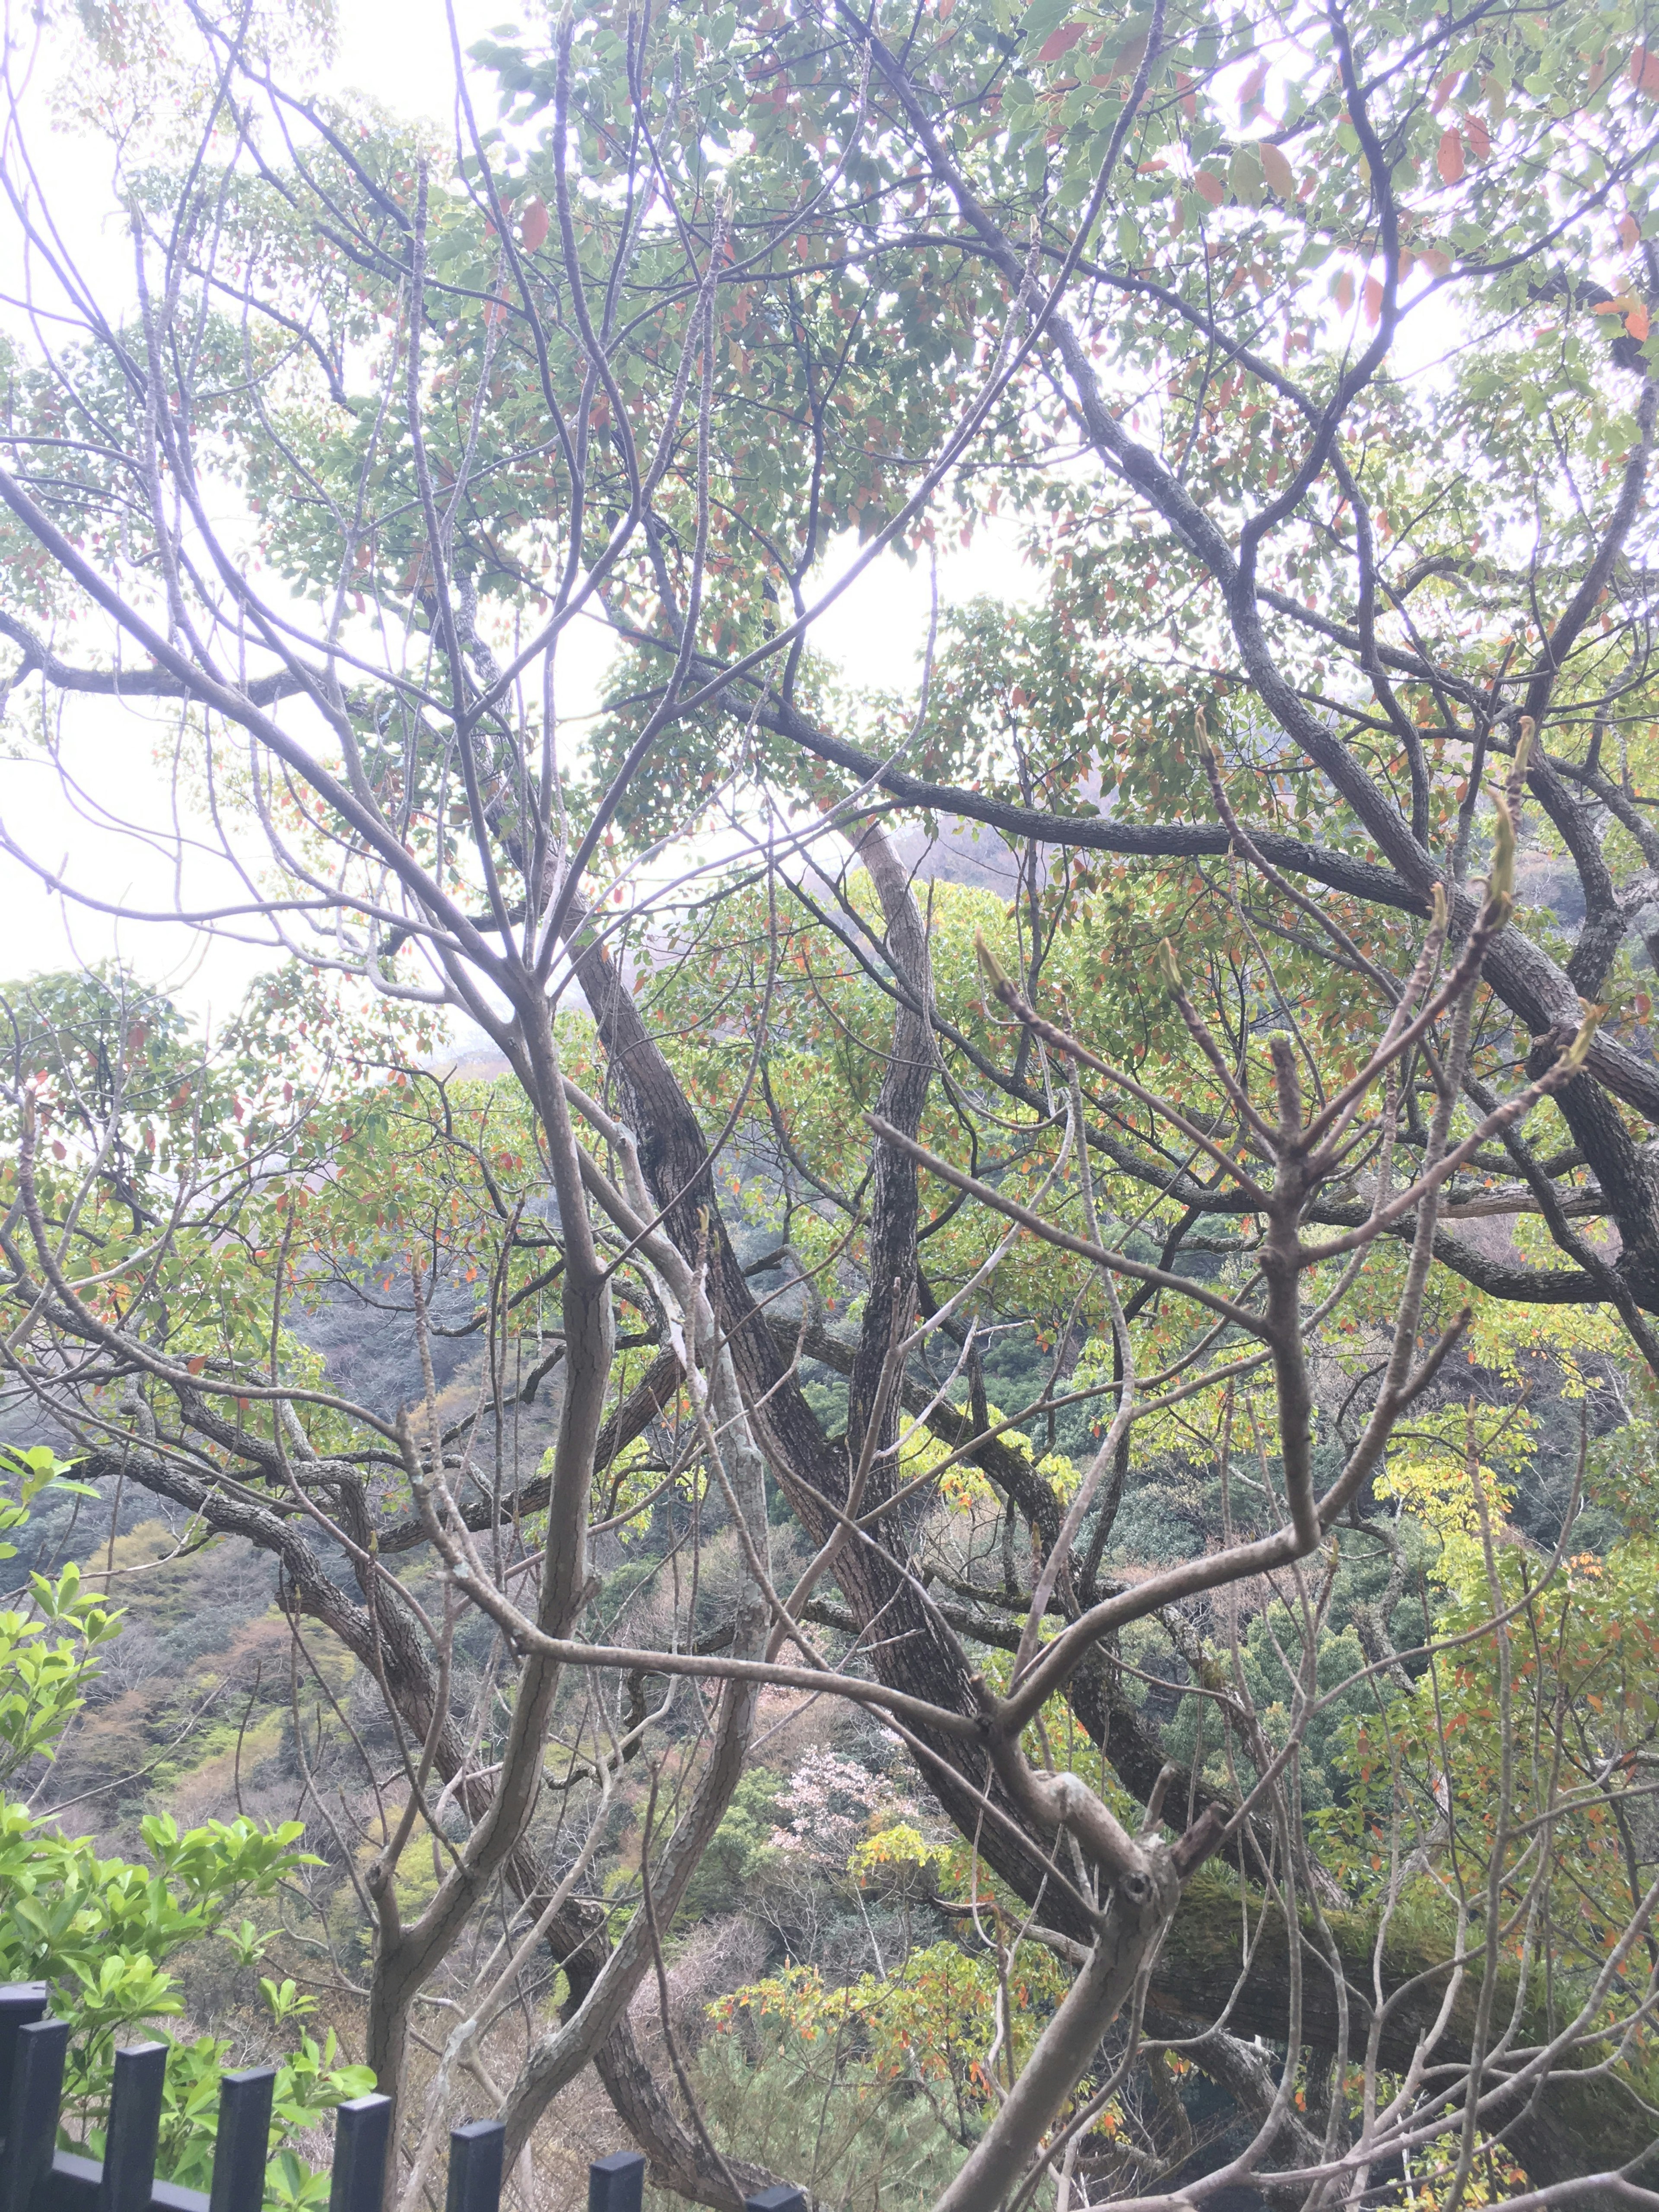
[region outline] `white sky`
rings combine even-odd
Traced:
[[[72,754],[92,800],[114,819],[104,828],[64,802],[51,769],[33,762],[0,759],[0,817],[17,841],[111,902],[165,908],[171,892],[169,873],[125,830],[167,819],[169,796],[154,757],[155,731],[114,708],[80,725],[91,732]],[[256,957],[174,924],[117,923],[67,905],[9,855],[0,851],[0,981],[117,953],[199,1013],[224,1014],[239,998]],[[330,81],[340,90],[362,88],[394,112],[447,121],[452,111],[449,46],[443,9],[434,0],[342,0],[340,52]],[[903,690],[913,686],[928,622],[928,574],[890,556],[874,565],[813,629],[814,645],[862,684]],[[47,128],[38,112],[30,146],[46,191],[80,263],[106,297],[129,296],[132,280],[104,148]],[[1028,584],[1006,531],[986,532],[970,550],[940,559],[941,601],[959,601],[982,591],[1018,597]],[[596,631],[571,656],[586,672],[586,701],[562,666],[561,714],[597,704],[606,654]],[[1397,366],[1431,364],[1450,335],[1439,313],[1408,321]],[[503,0],[455,0],[464,47],[513,17]],[[9,213],[0,214],[0,289],[16,295],[20,266]],[[851,549],[835,548],[824,577],[840,571]]]
[[[128,833],[133,824],[166,823],[171,809],[165,775],[155,759],[159,730],[118,708],[92,712],[77,708],[78,740],[69,755],[86,788],[82,805],[66,803],[52,769],[33,760],[0,759],[0,818],[16,842],[107,902],[165,908],[171,895],[171,872]],[[58,897],[10,854],[0,851],[0,981],[117,954],[198,1014],[220,1018],[233,1007],[262,956],[173,923],[115,921]],[[343,0],[339,53],[329,81],[341,91],[362,88],[394,112],[447,121],[452,111],[450,57],[444,9],[434,0]],[[814,629],[814,645],[862,684],[899,690],[913,687],[928,623],[930,587],[927,572],[890,557],[875,564]],[[132,279],[105,148],[48,125],[39,101],[29,146],[45,194],[80,267],[106,299],[129,295]],[[983,591],[1018,593],[1024,580],[1008,545],[988,540],[940,561],[941,599],[963,599]],[[607,653],[598,635],[561,659],[561,714],[598,704]],[[463,46],[514,19],[501,0],[456,0]],[[21,288],[17,242],[9,211],[0,214],[0,287],[15,297]],[[575,696],[567,656],[585,676],[589,699]],[[849,549],[839,549],[828,573],[838,573]]]

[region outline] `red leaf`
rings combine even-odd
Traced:
[[[1489,156],[1491,149],[1490,136],[1483,118],[1471,112],[1464,117],[1462,127],[1468,148],[1476,161],[1484,162]]]
[[[1644,305],[1638,304],[1625,318],[1625,330],[1630,337],[1639,343],[1647,340],[1650,330],[1650,317],[1648,309]]]
[[[533,253],[538,251],[547,237],[550,226],[549,214],[544,204],[539,197],[533,197],[526,203],[520,217],[520,233],[521,241],[526,251]]]
[[[1437,169],[1442,182],[1448,185],[1457,184],[1464,175],[1465,163],[1463,139],[1458,129],[1453,126],[1443,133],[1437,153]]]
[[[1354,298],[1354,278],[1349,271],[1342,270],[1337,277],[1333,294],[1340,310],[1345,313],[1352,308]]]
[[[1639,238],[1639,228],[1634,217],[1627,213],[1621,220],[1619,230],[1620,244],[1628,250],[1634,247]]]
[[[1206,169],[1200,169],[1194,173],[1194,183],[1195,190],[1212,207],[1220,207],[1226,196],[1226,187],[1223,179],[1213,172]]]
[[[1659,55],[1649,51],[1644,45],[1638,45],[1633,49],[1629,67],[1630,80],[1637,90],[1650,98],[1659,100]]]
[[[1084,36],[1085,25],[1079,23],[1067,23],[1053,32],[1038,52],[1039,62],[1046,63],[1060,59]]]

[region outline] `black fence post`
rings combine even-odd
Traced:
[[[156,2181],[155,2175],[168,2046],[154,2043],[117,2050],[103,2161],[56,2149],[69,2037],[68,2023],[42,2017],[49,1994],[42,1984],[0,1985],[0,2212],[261,2212],[267,2176],[276,2069],[269,2066],[228,2073],[222,2080],[210,2194]],[[337,2107],[329,2212],[380,2212],[390,2151],[391,2099],[374,2094]],[[465,2121],[452,2129],[446,2212],[501,2212],[506,2130],[499,2120]],[[641,2212],[647,2160],[626,2150],[592,2162],[587,2212]],[[810,2212],[804,2191],[781,2185],[747,2198],[745,2212]]]
[[[745,2212],[809,2212],[808,2200],[805,2191],[793,2185],[780,2184],[745,2197]]]
[[[97,2212],[148,2212],[155,2176],[167,2045],[156,2041],[118,2050],[114,2053],[114,2071]]]
[[[619,2152],[592,2162],[589,2172],[588,2212],[641,2212],[646,2160],[638,2152]]]
[[[502,2179],[505,2128],[500,2121],[481,2120],[464,2122],[452,2129],[446,2212],[499,2212]]]
[[[4,2144],[0,2152],[0,2212],[28,2212],[38,2188],[50,2171],[56,2138],[69,2032],[66,2022],[43,2020],[18,2026],[14,2040],[12,2075]]]
[[[276,2069],[266,2067],[231,2072],[222,2078],[210,2198],[210,2212],[259,2212],[264,2198]]]
[[[17,2035],[21,2027],[41,2021],[46,2012],[48,1993],[46,1983],[0,1984],[0,2136],[8,2130],[13,2065]]]
[[[337,2108],[329,2212],[380,2212],[389,2138],[392,2100],[385,2095],[373,2094],[342,2103]]]

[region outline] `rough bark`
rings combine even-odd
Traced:
[[[751,1407],[760,1448],[814,1545],[826,1544],[840,1527],[834,1510],[847,1503],[851,1472],[847,1447],[827,1442],[731,1247],[714,1184],[707,1141],[689,1103],[611,961],[592,942],[577,950],[577,975],[628,1107],[646,1175],[665,1208],[664,1225],[683,1254],[705,1253],[710,1302],[731,1348],[744,1401]],[[835,1565],[836,1582],[861,1625],[881,1622],[872,1662],[881,1680],[957,1714],[977,1714],[972,1670],[958,1641],[886,1540],[848,1543]],[[1023,1894],[1035,1894],[1046,1855],[1006,1799],[980,1747],[951,1734],[919,1732],[913,1737],[923,1778],[963,1834],[979,1835],[986,1858]],[[996,1814],[983,1816],[988,1798]]]

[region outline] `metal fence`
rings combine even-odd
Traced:
[[[153,2042],[117,2051],[103,2162],[56,2148],[69,2033],[68,2024],[46,2017],[48,1991],[43,1984],[0,1985],[0,2212],[262,2212],[276,2069],[267,2067],[226,2073],[222,2078],[210,2190],[207,2194],[158,2180],[155,2177],[167,2045]],[[370,2094],[337,2107],[329,2212],[380,2212],[389,2142],[390,2100]],[[505,2130],[499,2121],[477,2119],[452,2129],[446,2212],[500,2212]],[[641,2212],[645,2172],[644,2157],[629,2150],[595,2160],[589,2168],[588,2212]],[[804,2191],[780,2185],[747,2198],[745,2212],[809,2212]]]

